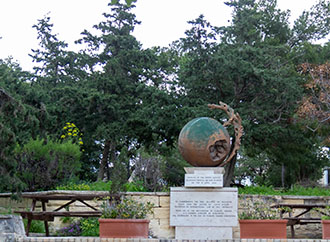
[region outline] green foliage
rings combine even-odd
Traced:
[[[99,225],[98,218],[84,218],[80,220],[81,236],[99,236]]]
[[[136,181],[134,182],[128,182],[123,185],[124,191],[131,192],[148,192],[148,191],[145,187],[142,181]]]
[[[152,214],[154,205],[153,204],[149,202],[145,203],[136,201],[131,198],[123,198],[118,204],[114,204],[110,205],[108,200],[105,200],[103,204],[102,205],[102,214],[101,218],[124,219],[145,219],[148,214]]]
[[[326,188],[311,187],[307,187],[295,186],[293,188],[288,190],[288,191],[283,192],[283,194],[288,195],[292,195],[309,196],[329,196],[330,194],[330,190]]]
[[[268,175],[267,172],[269,171],[270,167],[270,163],[269,159],[265,153],[261,153],[257,154],[253,157],[254,156],[248,156],[244,154],[244,148],[239,151],[240,157],[237,162],[237,167],[235,170],[234,177],[235,175],[235,181],[236,179],[240,185],[243,181],[247,179],[253,184],[257,186],[263,186],[268,183],[267,182]]]
[[[276,190],[272,187],[262,186],[245,186],[247,187],[239,188],[238,187],[239,193],[240,194],[250,194],[267,195],[279,195],[281,194],[281,190]]]
[[[252,153],[246,153],[246,148],[241,150],[235,175],[235,180],[243,180],[247,178],[255,185],[260,186],[266,186],[271,185],[277,187],[290,187],[293,185],[303,185],[301,186],[315,185],[322,175],[322,167],[329,165],[329,158],[323,150],[320,143],[320,139],[316,139],[308,132],[304,132],[297,126],[290,125],[285,129],[279,130],[276,135],[277,139],[271,142],[273,143],[265,146],[263,151]]]
[[[13,209],[10,205],[9,207],[3,206],[4,207],[0,207],[0,214],[5,214],[3,215],[8,214],[13,214]]]
[[[95,236],[93,237],[99,236],[99,225],[98,218],[90,217],[92,218],[82,218],[78,220],[74,221],[72,221],[69,225],[62,228],[56,231],[56,235],[59,236]]]
[[[239,216],[240,219],[255,219],[259,220],[264,219],[280,219],[280,210],[271,208],[268,204],[258,201],[254,201],[250,199],[243,199],[242,205],[242,209],[238,216]]]
[[[43,221],[37,220],[32,220],[31,223],[29,232],[32,233],[45,233],[45,229]],[[23,223],[24,223],[25,230],[27,230],[27,223],[28,223],[27,219],[23,219]]]
[[[185,175],[184,167],[187,167],[192,166],[186,162],[182,157],[179,152],[177,145],[175,145],[173,149],[164,153],[163,158],[164,164],[162,167],[162,174],[166,182],[167,187],[176,186],[182,186],[184,181],[184,173]]]
[[[173,46],[179,55],[178,82],[184,91],[186,99],[182,104],[191,106],[191,117],[205,115],[200,108],[208,103],[217,103],[221,101],[227,103],[242,117],[244,130],[244,139],[242,143],[245,149],[246,161],[255,163],[262,157],[266,157],[267,175],[254,177],[258,183],[271,184],[278,186],[290,186],[296,182],[303,183],[317,180],[320,175],[320,171],[325,161],[317,158],[317,141],[311,139],[310,134],[303,133],[299,126],[294,127],[293,116],[303,95],[304,78],[297,72],[295,65],[299,49],[305,41],[310,41],[313,37],[320,38],[329,32],[328,18],[329,4],[322,1],[306,15],[308,24],[312,28],[302,28],[298,35],[296,27],[291,28],[288,20],[290,12],[278,10],[275,0],[235,0],[224,3],[233,9],[231,25],[219,28],[211,25],[201,16],[195,20],[190,22],[191,28],[186,33],[186,37],[181,39]],[[285,176],[281,181],[281,175],[277,172],[281,171],[282,163],[285,170]],[[206,116],[213,116],[219,119],[224,118],[210,111]],[[315,13],[315,9],[319,9],[319,13]],[[272,179],[264,179],[271,175]],[[315,22],[309,21],[315,17]],[[315,159],[315,163],[308,162]],[[295,26],[300,25],[298,20]]]
[[[299,44],[303,43],[307,41],[318,40],[322,39],[328,35],[330,30],[329,20],[330,12],[330,2],[327,0],[320,0],[314,5],[313,5],[309,11],[304,11],[294,23],[292,30],[291,45]]]
[[[79,145],[74,144],[69,141],[65,141],[62,143],[54,141],[50,139],[42,139],[38,138],[34,140],[31,138],[29,142],[22,146],[17,146],[15,150],[16,158],[19,162],[17,168],[19,173],[18,176],[27,186],[27,191],[36,191],[42,189],[51,189],[55,188],[57,184],[73,178],[80,167],[79,158],[80,160],[81,153]]]
[[[82,231],[81,230],[80,225],[80,221],[77,221],[73,223],[56,231],[56,234],[59,236],[81,236]]]
[[[293,186],[292,188],[288,189],[274,189],[273,187],[259,186],[246,186],[246,187],[238,189],[240,194],[244,195],[245,194],[269,195],[287,195],[308,196],[330,196],[330,190],[326,188],[316,187],[311,187]]]
[[[68,190],[93,191],[110,191],[111,189],[112,182],[110,181],[105,182],[101,181],[98,181],[94,182],[90,182],[92,183],[85,182],[81,182],[77,183],[73,182],[66,183],[65,185],[61,185],[56,187],[56,190]]]
[[[136,0],[125,0],[126,4],[129,6],[134,2],[138,1]],[[119,3],[119,0],[111,0],[111,5],[115,5]]]
[[[57,35],[52,33],[53,24],[50,23],[50,17],[46,15],[43,19],[39,19],[37,24],[32,27],[37,30],[38,36],[38,40],[40,40],[39,49],[32,49],[33,54],[30,55],[33,59],[38,65],[33,68],[36,74],[40,74],[36,81],[42,86],[45,86],[46,88],[53,87],[67,81],[70,77],[68,69],[69,65],[69,53],[65,50],[69,45],[63,41],[58,40]]]
[[[89,191],[112,191],[112,181],[108,181],[106,182],[102,181],[90,182],[72,182],[72,181],[63,185],[57,186],[56,185],[56,190],[68,190]],[[146,189],[142,181],[138,181],[134,182],[126,182],[120,189],[121,191],[134,192],[148,192],[148,189]]]
[[[91,189],[89,184],[84,182],[80,183],[70,182],[63,185],[56,186],[56,190],[71,190],[84,191],[93,190]]]
[[[321,219],[324,220],[330,220],[330,206],[326,206],[323,208],[314,208],[310,211],[314,212],[314,211],[320,214],[321,215]]]
[[[206,104],[221,101],[227,103],[241,115],[245,132],[243,141],[244,149],[240,177],[249,176],[254,184],[290,187],[293,183],[311,183],[319,178],[321,169],[329,161],[319,156],[319,134],[312,134],[302,129],[294,116],[297,106],[304,93],[303,86],[305,79],[297,71],[296,64],[307,61],[321,64],[329,59],[329,43],[323,46],[310,44],[312,40],[323,38],[329,31],[329,1],[321,0],[308,11],[304,11],[291,28],[288,20],[289,12],[278,10],[275,0],[233,0],[225,3],[233,9],[232,19],[229,26],[213,26],[201,16],[190,22],[191,28],[186,31],[186,36],[167,48],[144,49],[131,33],[139,23],[132,12],[134,0],[126,0],[124,5],[118,0],[110,2],[108,12],[104,14],[105,19],[95,26],[95,32],[84,31],[77,43],[83,44],[84,49],[76,53],[67,50],[67,44],[52,33],[53,25],[47,15],[33,26],[38,32],[39,48],[32,50],[31,56],[35,64],[35,75],[22,71],[18,65],[9,60],[0,62],[0,191],[22,191],[26,181],[29,190],[49,189],[51,184],[46,181],[35,181],[32,175],[51,173],[50,164],[39,154],[39,160],[34,160],[31,153],[15,155],[14,151],[17,144],[22,148],[31,139],[53,137],[58,138],[69,133],[61,132],[67,120],[77,125],[84,134],[84,152],[72,171],[82,180],[112,180],[111,191],[119,191],[135,169],[131,161],[136,158],[141,147],[151,151],[148,157],[160,170],[155,183],[150,177],[145,176],[143,187],[149,190],[162,189],[174,185],[182,185],[184,172],[183,167],[188,165],[177,152],[176,141],[179,133],[184,124],[195,117],[208,116],[223,120],[224,114],[206,109]],[[67,173],[52,183],[52,187],[74,179]],[[72,188],[97,190],[88,184],[72,184]],[[43,155],[55,163],[56,158],[47,152]],[[144,188],[131,184],[124,187],[134,190]],[[280,175],[283,167],[285,172],[282,180]],[[62,173],[71,169],[60,169]]]
[[[76,220],[72,217],[62,217],[61,216],[60,221],[65,224],[74,223],[75,221]],[[66,210],[69,211],[69,207],[65,207]]]
[[[40,107],[36,107],[23,103],[25,100],[29,99],[29,93],[34,93],[34,90],[31,90],[31,86],[26,82],[30,76],[25,72],[23,72],[19,66],[10,60],[4,61],[0,59],[0,152],[0,192],[19,192],[23,190],[25,185],[17,176],[17,160],[16,162],[14,150],[17,143],[21,144],[32,136],[36,135],[38,133],[43,135],[43,130],[40,124],[40,121],[45,121],[45,116]]]

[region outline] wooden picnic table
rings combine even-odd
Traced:
[[[22,217],[28,219],[26,235],[28,236],[32,220],[39,220],[44,221],[46,236],[49,236],[49,232],[48,221],[54,221],[54,217],[101,217],[101,211],[88,203],[87,201],[98,200],[103,199],[109,197],[110,200],[115,199],[120,199],[120,195],[100,194],[74,194],[66,193],[64,194],[23,194],[22,198],[32,199],[32,203],[29,211],[14,211],[15,213],[19,213]],[[90,210],[74,211],[63,210],[76,201],[78,201],[85,205]],[[46,204],[51,201],[59,201],[57,200],[69,201],[64,204],[51,211],[47,210]],[[35,211],[37,202],[41,202],[42,211]]]
[[[291,235],[293,239],[295,236],[294,226],[299,224],[300,225],[316,223],[321,223],[321,215],[327,215],[322,212],[323,211],[318,211],[314,209],[320,208],[319,209],[325,208],[329,206],[328,204],[294,204],[280,203],[272,206],[270,207],[275,208],[279,208],[280,210],[280,214],[281,218],[289,220],[288,221],[287,226],[290,226],[291,230]],[[316,217],[301,217],[304,215],[308,213],[313,210],[317,211],[318,212],[320,216]],[[297,215],[293,215],[297,213],[299,213]],[[300,214],[299,211],[296,210],[300,210]]]

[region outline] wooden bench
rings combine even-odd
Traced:
[[[25,218],[29,220],[33,220],[50,221],[54,221],[55,216],[56,217],[100,217],[102,213],[100,211],[62,211],[19,211],[14,211],[14,213],[18,213],[23,217],[21,218]]]
[[[64,194],[23,194],[22,197],[32,199],[32,203],[29,211],[14,211],[14,213],[17,213],[28,220],[26,234],[28,237],[31,224],[32,220],[39,220],[44,221],[46,236],[49,236],[49,232],[48,221],[54,221],[54,217],[100,217],[102,213],[96,208],[86,202],[87,201],[103,199],[106,197],[111,201],[120,201],[120,195],[101,194],[87,194],[79,193],[75,194],[69,193]],[[62,211],[69,207],[69,205],[77,201],[85,205],[88,210],[78,211]],[[69,201],[52,211],[47,211],[46,204],[50,201],[55,201],[53,200],[59,201],[57,200]],[[42,211],[37,211],[35,210],[37,202],[41,202],[42,207]]]
[[[304,215],[315,209],[320,208],[325,208],[330,205],[324,204],[287,204],[281,203],[272,206],[273,208],[277,208],[281,209],[281,213],[280,214],[281,218],[289,220],[288,221],[287,226],[290,226],[291,230],[291,237],[293,238],[295,237],[295,233],[294,226],[297,225],[303,225],[315,223],[321,223],[321,216],[319,217],[301,217]],[[297,210],[303,211],[296,215],[293,215],[294,211],[298,211]],[[320,211],[316,211],[321,215],[325,213]],[[288,216],[282,216],[288,212]]]

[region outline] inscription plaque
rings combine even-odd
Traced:
[[[184,182],[185,187],[223,187],[223,174],[209,174],[205,175],[201,174],[185,174],[185,184]]]
[[[171,204],[170,209],[170,225],[173,226],[237,226],[238,222],[237,213],[237,188],[207,189],[206,188],[202,189],[184,188],[179,187],[177,188],[171,188],[171,193],[170,200]]]

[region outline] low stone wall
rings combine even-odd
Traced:
[[[174,228],[169,225],[170,200],[169,193],[157,192],[159,193],[127,193],[127,196],[131,196],[135,199],[142,200],[146,202],[149,201],[154,204],[154,215],[149,216],[150,222],[150,229],[153,237],[161,239],[171,239],[175,237]],[[270,206],[277,203],[306,204],[314,204],[321,203],[330,204],[330,197],[288,196],[271,196],[249,195],[239,195],[239,210],[244,209],[243,205],[243,201],[250,200],[253,202],[257,201],[268,204]],[[31,207],[31,199],[23,199],[22,201],[18,202],[10,200],[9,194],[0,194],[0,212],[4,213],[15,210],[25,210]],[[322,236],[321,224],[311,224],[307,225],[295,225],[296,238],[320,239]],[[67,193],[87,193],[108,194],[104,192],[58,191],[51,191],[42,193],[60,194]],[[49,222],[51,231],[54,231],[63,226],[60,219],[56,218],[54,222]],[[52,201],[47,204],[47,209],[51,210],[63,205],[66,201]],[[86,209],[85,205],[79,202],[70,205],[70,211],[81,211],[82,209]],[[233,238],[239,238],[239,226],[233,230]],[[91,205],[98,207],[101,205],[101,201],[90,201]],[[288,239],[291,236],[290,227],[287,227]],[[37,210],[41,210],[41,204],[37,204]]]

